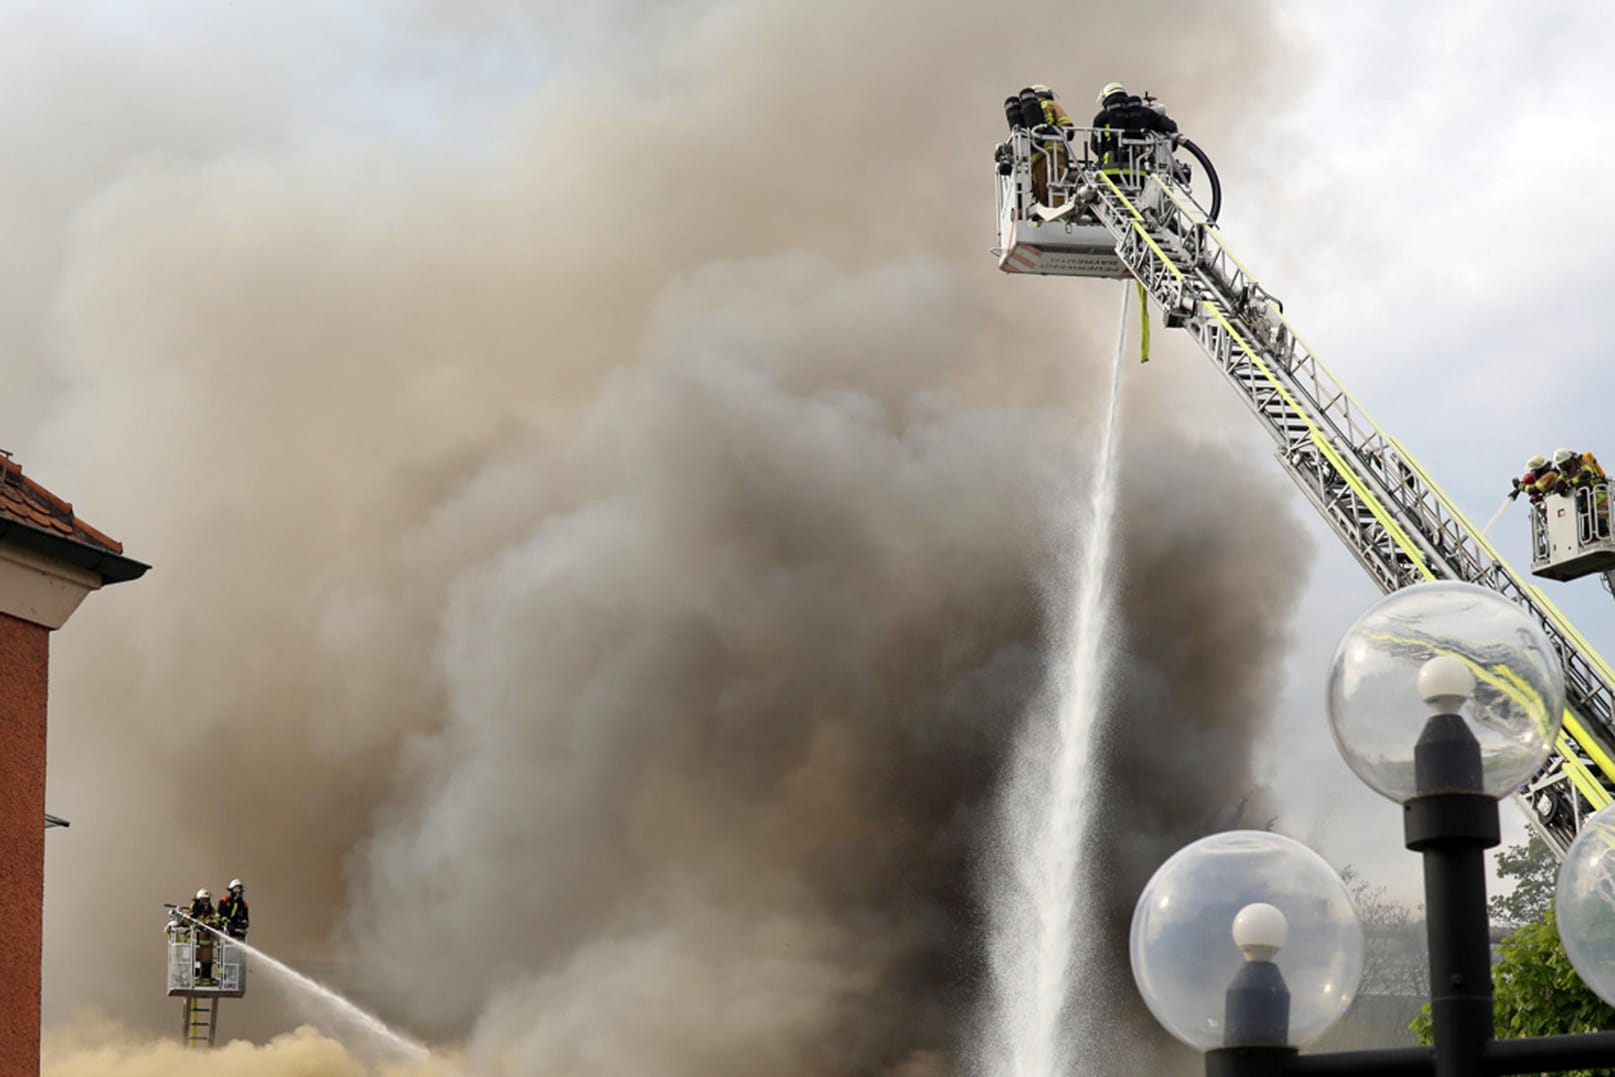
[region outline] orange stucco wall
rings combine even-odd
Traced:
[[[0,613],[0,1076],[30,1077],[39,1073],[39,1052],[42,914],[43,891],[47,681],[49,631],[44,628]]]

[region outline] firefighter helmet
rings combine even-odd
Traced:
[[[205,888],[197,890],[196,895],[196,900],[211,900],[211,893]]]
[[[1553,455],[1553,463],[1557,466],[1562,467],[1570,462],[1577,455],[1567,448],[1560,448],[1555,451]]]
[[[1105,85],[1098,95],[1098,104],[1103,105],[1106,99],[1112,95],[1118,93],[1125,93],[1125,88],[1123,84],[1119,82],[1112,82]]]
[[[1526,470],[1534,470],[1548,466],[1548,459],[1542,455],[1538,454],[1530,457],[1526,462]]]
[[[239,878],[234,878],[229,882],[228,889],[232,891],[244,889],[244,886],[242,882]]]

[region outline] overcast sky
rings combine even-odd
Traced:
[[[1226,235],[1267,285],[1285,300],[1290,317],[1386,431],[1404,442],[1479,528],[1491,518],[1527,456],[1562,446],[1604,453],[1615,370],[1608,361],[1610,309],[1596,268],[1607,227],[1599,191],[1615,156],[1606,102],[1615,80],[1603,54],[1612,32],[1605,11],[1570,3],[1523,7],[1502,3],[1419,6],[1280,4],[1283,20],[1311,45],[1311,78],[1292,99],[1253,99],[1249,147],[1249,170],[1224,179]],[[1335,539],[1321,535],[1297,648],[1290,665],[1292,724],[1274,746],[1275,774],[1300,814],[1312,799],[1317,843],[1333,860],[1363,864],[1402,893],[1418,895],[1418,868],[1413,854],[1375,858],[1374,850],[1399,839],[1399,811],[1362,788],[1337,759],[1318,712],[1323,673],[1340,632],[1376,594]],[[1588,638],[1606,654],[1615,643],[1615,605],[1594,579],[1571,584],[1538,581]],[[1524,508],[1517,504],[1490,537],[1517,570],[1530,563]],[[1505,810],[1505,841],[1524,833],[1516,811]]]

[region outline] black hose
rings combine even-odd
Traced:
[[[1203,166],[1209,179],[1212,191],[1212,200],[1208,215],[1209,220],[1216,221],[1220,212],[1221,200],[1221,190],[1219,177],[1209,157],[1190,139],[1183,137],[1179,141]]]

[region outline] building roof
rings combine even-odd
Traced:
[[[20,466],[10,459],[8,454],[0,454],[0,542],[9,542],[99,573],[107,584],[134,579],[144,574],[149,566],[123,556],[123,545],[75,515],[72,505],[24,474]]]

